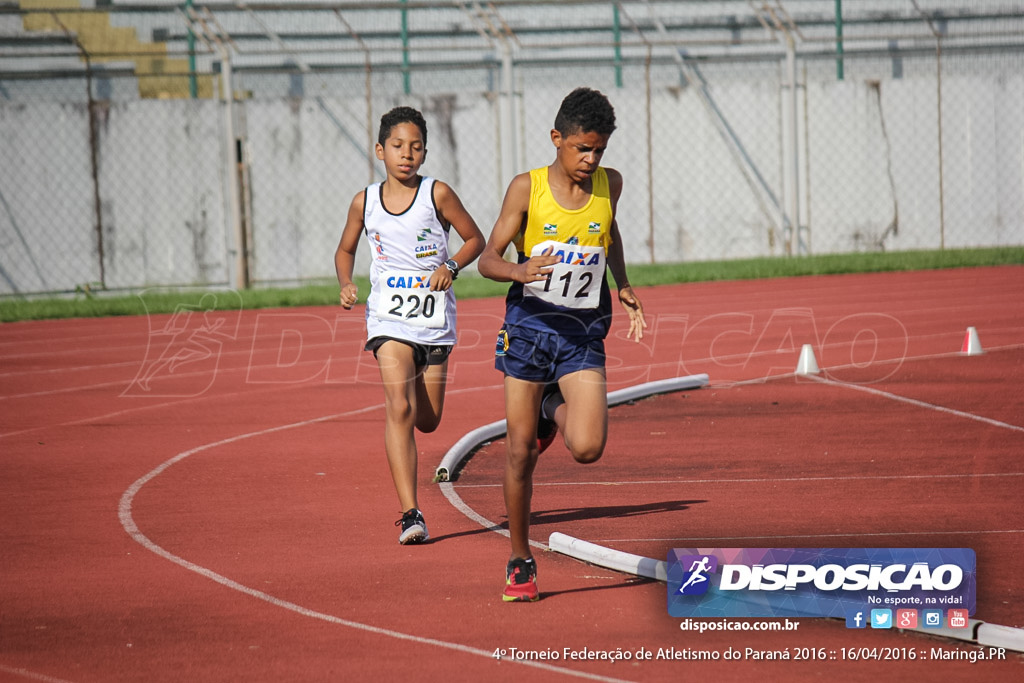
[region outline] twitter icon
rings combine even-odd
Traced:
[[[872,628],[881,629],[887,629],[892,628],[892,611],[889,609],[871,609],[871,624]]]

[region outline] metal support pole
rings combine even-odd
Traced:
[[[228,267],[229,283],[238,290],[247,289],[248,283],[245,249],[245,237],[242,216],[242,201],[238,170],[240,161],[239,156],[239,142],[236,137],[235,130],[234,96],[232,78],[232,68],[228,48],[221,43],[219,47],[222,61],[222,96],[225,104],[226,170],[226,177],[230,217],[230,228],[228,236]]]
[[[93,96],[92,69],[91,56],[79,39],[62,21],[58,14],[51,13],[52,19],[77,48],[86,66],[86,85],[88,125],[89,129],[90,171],[92,180],[94,228],[96,239],[100,288],[106,289],[104,235],[102,201],[99,174],[99,154],[98,145],[99,127],[96,115],[96,103]],[[40,279],[45,281],[40,273]]]
[[[615,79],[617,88],[623,88],[622,59],[620,18],[619,4],[613,3],[613,35],[614,47],[615,69]]]
[[[653,265],[656,261],[656,245],[654,211],[655,213],[654,197],[653,148],[652,101],[651,67],[652,57],[652,47],[648,42],[646,46],[645,71],[645,122],[646,154],[648,221],[648,237],[649,261]]]
[[[940,234],[940,249],[945,250],[945,215],[944,182],[943,141],[943,110],[942,87],[942,42],[943,34],[932,21],[930,16],[923,11],[916,0],[912,0],[913,5],[927,25],[936,41],[936,73],[937,121],[938,186]]]
[[[837,80],[844,81],[844,57],[843,34],[842,0],[835,0],[835,21],[836,43],[836,74]]]
[[[502,84],[504,104],[501,115],[506,124],[502,128],[502,152],[503,184],[506,188],[517,172],[516,148],[517,150],[515,120],[513,62],[511,46],[507,40],[502,40]]]
[[[788,118],[789,135],[786,139],[787,177],[787,200],[790,227],[789,254],[792,255],[800,252],[799,232],[800,228],[799,160],[798,117],[799,108],[798,103],[797,74],[795,52],[795,42],[791,33],[786,32],[786,61],[790,92]]]
[[[939,181],[940,238],[940,249],[945,250],[945,216],[944,183],[943,142],[943,129],[942,68],[942,48],[941,37],[936,36],[937,104],[937,122]]]
[[[196,72],[195,39],[195,35],[192,28],[191,22],[188,22],[187,42],[188,56],[189,84],[189,94],[191,99],[196,99],[198,95]],[[186,16],[192,16],[193,0],[185,0]]]
[[[406,7],[408,0],[401,0],[402,7],[401,12],[401,31],[402,53],[402,64],[403,84],[404,94],[409,95],[411,91],[410,63],[409,56],[408,8]]]

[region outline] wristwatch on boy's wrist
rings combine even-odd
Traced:
[[[459,266],[457,262],[453,259],[449,259],[444,262],[444,264],[449,270],[451,272],[453,281],[457,278],[459,270]]]

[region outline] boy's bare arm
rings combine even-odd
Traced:
[[[442,219],[452,226],[463,240],[463,245],[451,258],[455,260],[460,270],[474,261],[484,248],[485,240],[475,221],[465,208],[461,200],[452,188],[441,181],[436,181],[434,192],[434,198]],[[439,268],[431,279],[431,288],[443,290],[449,287],[453,278],[448,270]]]
[[[611,198],[613,217],[610,233],[610,244],[607,250],[607,263],[618,288],[629,287],[629,283],[625,263],[624,250],[616,216],[617,212],[617,204],[622,191],[623,181],[621,174],[614,169],[606,168],[606,172],[609,180],[609,187]]]
[[[630,319],[630,327],[627,333],[627,339],[634,338],[638,342],[643,338],[643,329],[647,327],[641,302],[633,291],[629,282],[625,261],[624,249],[617,219],[613,219],[610,233],[611,243],[607,251],[607,263],[617,287],[619,300]],[[606,169],[609,179],[610,192],[614,216],[617,209],[617,204],[622,191],[623,181],[621,174],[613,169]]]
[[[615,281],[616,285],[619,289],[630,286],[625,263],[624,251],[618,226],[617,220],[613,219],[610,235],[611,241],[607,251],[607,265]]]
[[[478,267],[480,274],[490,279],[501,282],[515,281],[525,283],[544,280],[553,263],[558,262],[558,257],[548,255],[536,256],[521,264],[512,263],[504,259],[504,253],[524,225],[529,205],[531,183],[529,174],[520,174],[513,179],[506,193],[499,216],[481,255]]]
[[[647,327],[641,302],[631,288],[626,271],[624,252],[617,222],[613,220],[611,231],[612,241],[607,251],[607,263],[618,288],[618,296],[619,300],[630,319],[630,327],[627,333],[627,339],[634,338],[638,342],[643,338],[643,329]]]
[[[336,272],[340,288],[340,301],[343,307],[347,309],[352,307],[356,303],[358,290],[352,279],[356,251],[360,234],[363,228],[363,218],[365,195],[362,191],[353,198],[335,257]]]

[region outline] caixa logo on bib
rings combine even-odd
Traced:
[[[719,548],[715,549],[673,549],[668,556],[668,613],[678,617],[841,617],[853,608],[959,608],[974,613],[976,584],[974,550],[961,548],[921,549],[838,548],[818,549],[752,548]]]

